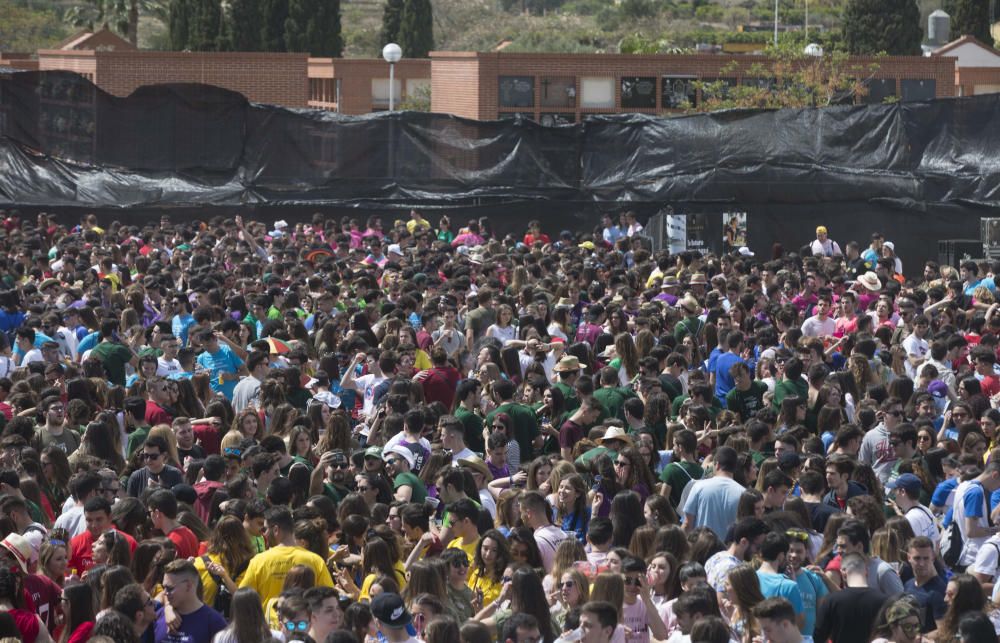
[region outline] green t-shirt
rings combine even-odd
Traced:
[[[527,406],[511,402],[506,402],[487,415],[487,424],[492,426],[494,417],[499,413],[506,413],[511,417],[514,427],[514,437],[519,445],[521,462],[529,462],[534,456],[533,440],[539,435],[538,421],[535,413]]]
[[[393,490],[397,490],[403,486],[410,486],[412,491],[410,502],[417,503],[423,503],[427,497],[427,492],[426,488],[420,479],[411,472],[402,472],[397,474],[394,480]]]
[[[681,499],[684,489],[690,480],[701,480],[704,474],[703,468],[697,463],[683,461],[681,462],[673,462],[665,467],[660,476],[661,481],[669,485],[671,489],[669,499],[672,505],[676,510]]]
[[[90,356],[100,359],[108,375],[108,381],[115,385],[124,386],[126,378],[125,365],[129,363],[133,357],[132,351],[124,345],[112,342],[102,341],[92,351]]]
[[[594,391],[593,397],[599,401],[606,411],[609,417],[625,421],[624,412],[624,405],[626,397],[618,387],[603,387]]]
[[[485,443],[483,437],[483,421],[479,416],[460,406],[455,409],[454,415],[462,422],[464,427],[465,443],[471,451],[485,453]]]
[[[552,387],[560,390],[564,398],[564,407],[565,411],[570,412],[574,411],[581,406],[575,389],[559,381],[557,381]]]
[[[147,438],[151,428],[150,426],[139,426],[128,436],[127,451],[130,459],[136,450],[142,447]]]
[[[752,381],[749,389],[745,391],[741,391],[735,387],[728,392],[726,396],[727,409],[738,413],[742,421],[745,422],[753,417],[760,410],[764,408],[764,404],[763,397],[768,390],[767,385],[759,381]]]
[[[589,466],[589,464],[593,459],[602,454],[607,454],[613,461],[617,456],[617,452],[602,446],[598,446],[589,450],[577,458],[574,464],[581,464],[579,465]]]

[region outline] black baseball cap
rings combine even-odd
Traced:
[[[403,600],[399,594],[384,592],[373,598],[370,605],[370,609],[373,617],[382,623],[392,628],[403,628],[411,622],[411,616],[407,610]]]

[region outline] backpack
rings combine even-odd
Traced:
[[[942,530],[939,543],[943,561],[950,567],[954,567],[960,562],[964,547],[964,540],[958,525],[958,521],[953,512],[952,520],[950,524]],[[989,516],[989,509],[987,504],[984,515]],[[987,496],[984,489],[984,504],[986,504]],[[956,505],[958,500],[956,497]]]
[[[677,463],[679,468],[683,471],[688,478],[688,481],[684,487],[677,507],[675,508],[677,512],[682,512],[689,496],[697,481],[691,475],[680,463]],[[698,480],[703,479],[704,475]]]
[[[212,562],[208,555],[202,555],[202,560],[205,565],[206,570],[217,585],[218,589],[212,607],[227,619],[230,619],[231,605],[233,595],[225,584],[221,577],[215,575],[208,571],[208,565]],[[250,560],[247,560],[244,564],[240,566],[232,577],[236,580],[246,570],[249,565]]]
[[[939,543],[943,561],[950,567],[954,568],[961,558],[962,551],[964,547],[964,542],[958,526],[958,521],[953,519],[951,523],[942,531]]]

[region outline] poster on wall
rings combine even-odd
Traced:
[[[669,240],[669,251],[674,254],[691,250],[697,250],[701,252],[708,252],[718,248],[711,240],[709,216],[703,213],[689,213],[687,214],[667,214],[666,219],[666,233]]]
[[[742,211],[724,212],[722,215],[722,223],[724,232],[723,237],[723,253],[729,253],[747,245],[747,213]]]

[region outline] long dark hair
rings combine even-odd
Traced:
[[[477,571],[480,577],[488,578],[493,581],[500,581],[504,570],[510,562],[510,551],[506,539],[500,531],[495,529],[491,529],[482,534],[476,547],[473,564],[473,569]],[[481,553],[482,546],[486,539],[489,539],[496,543],[497,549],[497,554],[496,561],[492,569],[487,569],[486,565],[483,560]]]
[[[985,597],[979,582],[973,575],[962,573],[952,577],[948,582],[956,584],[957,590],[951,602],[948,606],[939,632],[944,635],[940,640],[950,640],[958,630],[959,622],[964,614],[971,612],[981,612],[985,606]]]
[[[263,610],[260,596],[254,589],[247,587],[237,589],[232,599],[232,606],[233,614],[238,614],[240,618],[234,618],[230,627],[233,634],[233,639],[237,641],[273,641]]]
[[[612,547],[628,547],[633,533],[637,528],[644,525],[643,508],[639,495],[630,489],[617,493],[611,502],[610,517],[613,529]]]
[[[59,643],[66,643],[73,632],[84,623],[95,621],[94,591],[88,583],[79,583],[74,585],[68,585],[63,590],[63,596],[69,604],[69,618],[65,625]]]
[[[546,596],[539,576],[533,569],[522,567],[515,571],[512,577],[512,597],[511,606],[513,613],[523,612],[533,615],[537,619],[542,640],[547,641],[554,640],[555,636],[552,630],[551,617]]]

